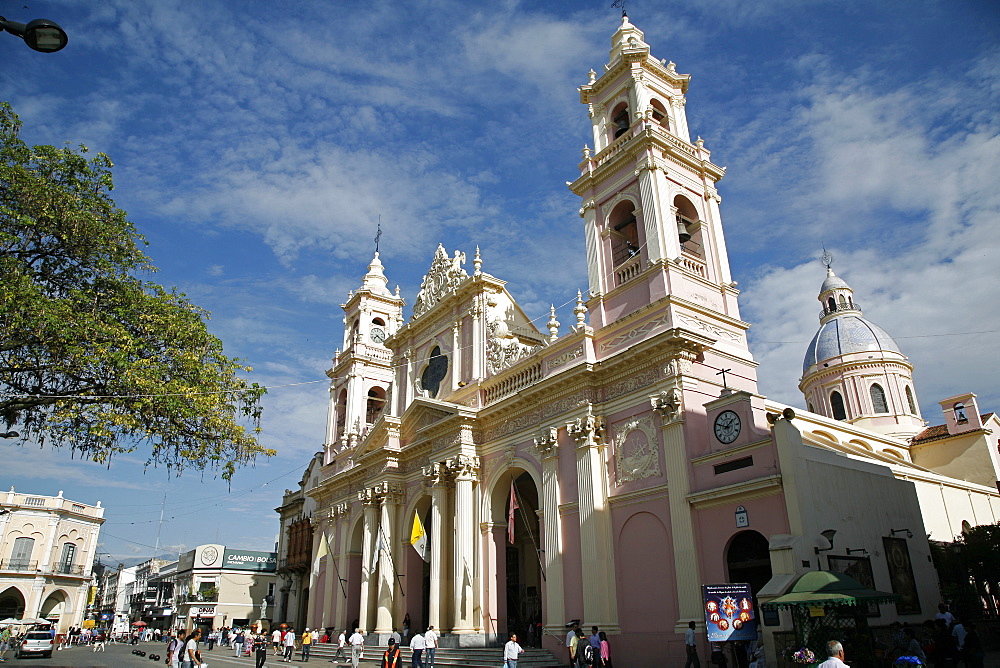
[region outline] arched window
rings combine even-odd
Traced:
[[[631,201],[627,200],[620,203],[613,209],[609,218],[612,257],[613,265],[617,267],[630,259],[639,253],[640,247],[639,232],[636,218],[633,209],[635,205]]]
[[[836,304],[835,300],[833,296],[832,296],[827,299],[828,312],[831,313],[836,311]]]
[[[813,406],[811,402],[810,401],[807,405],[808,409],[809,412],[814,413],[815,413],[814,407]]]
[[[870,394],[874,412],[881,414],[889,412],[885,393],[882,387],[878,384],[873,384],[870,388]]]
[[[839,391],[834,391],[830,396],[830,402],[834,419],[841,420],[846,420],[847,416],[844,401],[842,396]]]
[[[967,423],[968,421],[967,415],[965,410],[964,403],[959,402],[953,405],[955,418],[958,423]]]
[[[385,326],[385,321],[381,318],[377,317],[372,319],[372,324],[378,326]]]
[[[914,398],[910,387],[906,385],[905,390],[905,394],[910,414],[917,415],[917,411]]]
[[[652,108],[652,117],[655,122],[665,129],[669,130],[669,121],[665,107],[659,100],[653,99],[650,104]]]
[[[335,438],[339,439],[345,434],[346,413],[347,395],[346,390],[342,390],[338,396],[336,408],[336,431]]]
[[[366,412],[366,423],[371,424],[375,422],[385,406],[386,400],[386,394],[385,390],[379,387],[373,387],[368,393]]]
[[[615,107],[611,115],[613,140],[617,139],[628,131],[631,124],[629,111],[626,103],[623,102]]]

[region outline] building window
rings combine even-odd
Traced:
[[[905,394],[910,414],[917,415],[917,411],[914,399],[913,394],[910,387],[906,385],[905,390]]]
[[[11,569],[21,569],[28,568],[33,550],[35,539],[28,537],[19,537],[15,539],[10,562]]]
[[[870,388],[870,393],[874,412],[880,414],[888,413],[889,412],[886,400],[886,396],[882,387],[877,384],[873,384]]]
[[[65,543],[63,546],[62,555],[59,564],[59,571],[63,573],[68,573],[72,570],[76,549],[77,546],[73,543]]]
[[[337,439],[342,438],[345,434],[346,415],[347,395],[346,390],[341,390],[338,397],[336,411],[336,431],[335,438]]]
[[[437,396],[441,383],[447,375],[448,365],[448,360],[447,356],[442,355],[439,347],[435,346],[432,351],[426,367],[421,376],[421,386],[428,395],[433,398]]]
[[[964,404],[960,402],[955,404],[954,405],[954,413],[957,423],[961,424],[969,422],[968,420],[964,405]]]
[[[841,420],[846,420],[847,416],[844,401],[842,395],[837,391],[833,391],[830,397],[832,412],[834,419]]]
[[[650,104],[652,108],[652,117],[655,122],[665,129],[669,130],[669,123],[666,110],[663,105],[659,100],[653,99]]]

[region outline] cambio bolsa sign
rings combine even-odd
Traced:
[[[230,569],[261,571],[270,571],[272,572],[276,570],[277,557],[276,553],[268,552],[226,550],[224,556],[223,568]]]

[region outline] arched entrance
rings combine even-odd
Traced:
[[[757,593],[771,579],[772,575],[768,539],[757,531],[747,530],[736,534],[730,541],[726,554],[726,558],[729,582],[738,583],[748,583],[754,596],[755,606]]]
[[[346,579],[347,600],[342,621],[343,627],[349,629],[351,633],[358,627],[361,609],[361,593],[363,540],[363,521],[360,517],[355,523],[349,535],[349,543],[346,566],[340,575]],[[364,632],[369,632],[374,629],[363,629]]]
[[[491,495],[492,520],[493,518],[496,573],[491,575],[490,580],[496,587],[496,612],[495,627],[487,630],[501,634],[516,632],[524,645],[539,645],[537,627],[543,620],[542,598],[544,587],[544,578],[541,565],[542,549],[541,528],[537,512],[539,508],[539,495],[534,478],[523,469],[512,468],[498,480]]]
[[[58,624],[63,614],[67,612],[67,594],[60,589],[51,593],[44,601],[41,606],[39,617],[48,620],[54,624]]]
[[[15,587],[11,587],[0,593],[0,618],[13,618],[18,619],[23,618],[25,607],[25,600],[20,590]]]
[[[401,615],[399,625],[401,631],[406,624],[407,616],[410,635],[427,628],[430,617],[430,597],[431,587],[430,546],[433,524],[430,496],[424,495],[417,502],[411,512],[406,515],[406,520],[402,528],[406,535],[407,547],[404,548],[405,580],[405,594],[400,602],[399,613]],[[411,543],[416,537],[417,525],[414,518],[419,518],[419,526],[423,531],[423,538],[417,540],[416,544]]]

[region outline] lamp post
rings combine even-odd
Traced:
[[[0,15],[0,31],[5,31],[22,38],[31,49],[45,53],[57,52],[66,46],[68,38],[64,30],[56,22],[46,19],[35,19],[25,24],[13,21],[9,21]]]

